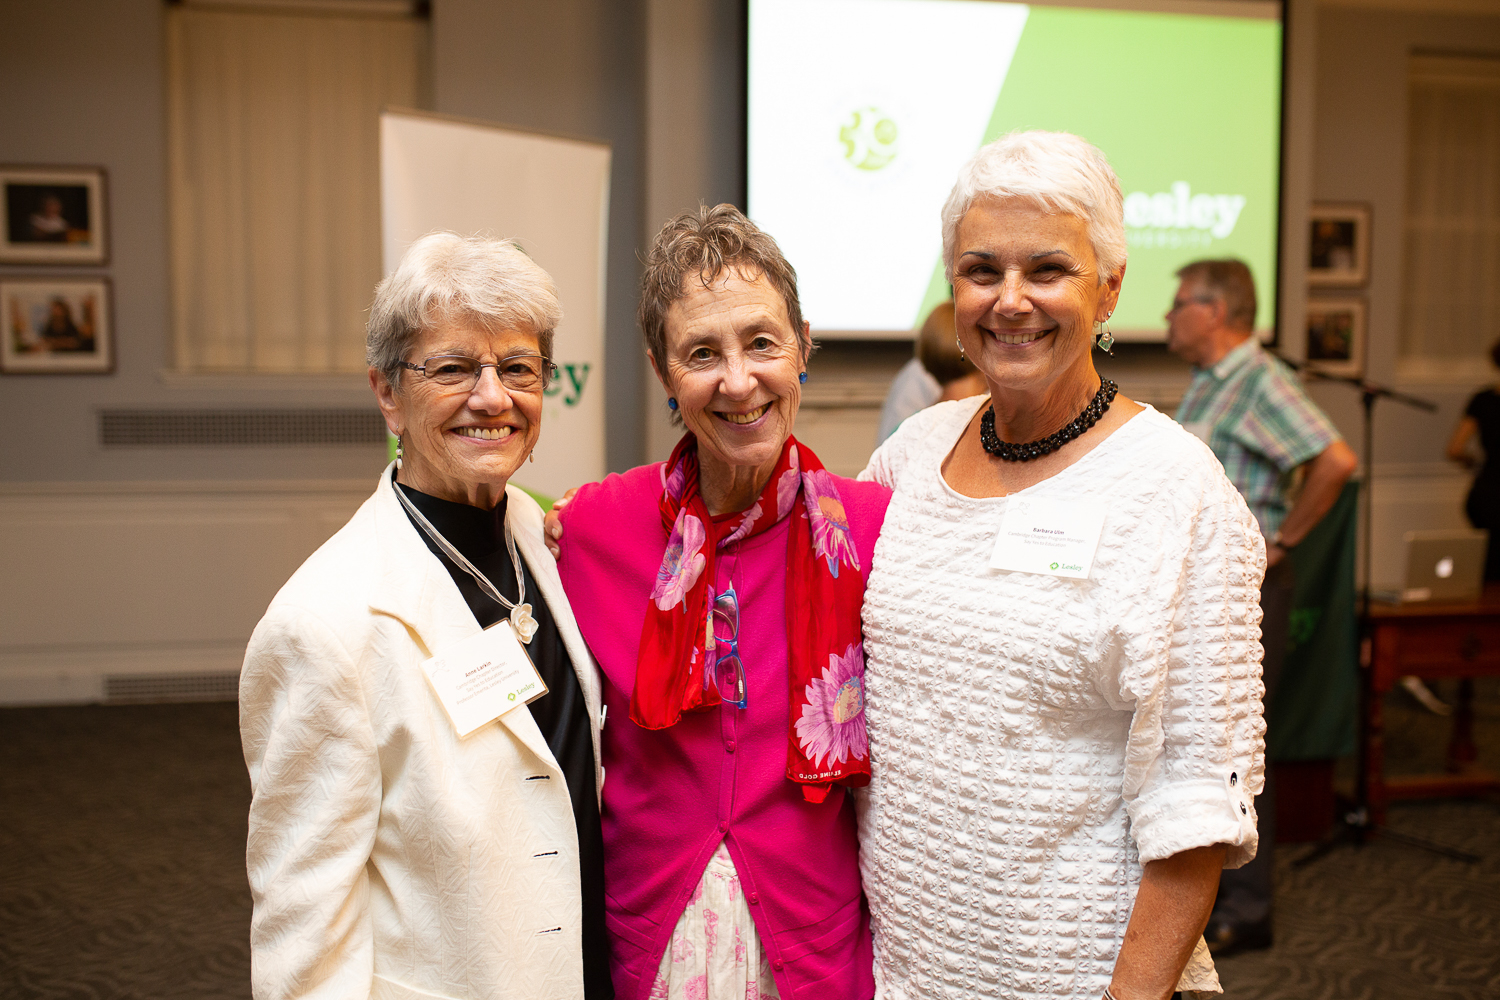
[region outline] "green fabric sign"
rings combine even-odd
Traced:
[[[1268,756],[1275,761],[1323,760],[1339,757],[1354,752],[1358,695],[1358,634],[1356,610],[1355,563],[1359,485],[1351,481],[1328,513],[1293,552],[1295,583],[1286,659],[1272,709],[1274,723],[1268,735]]]

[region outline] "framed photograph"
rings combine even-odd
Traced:
[[[0,345],[0,372],[7,374],[47,374],[106,373],[113,370],[114,358],[110,284],[107,278],[6,277],[0,277],[0,316],[3,320],[3,341]]]
[[[1367,204],[1332,204],[1322,203],[1313,205],[1310,218],[1308,285],[1330,287],[1362,287],[1369,278],[1371,212]]]
[[[1362,372],[1366,338],[1366,308],[1363,300],[1355,298],[1309,300],[1306,313],[1307,339],[1306,359],[1309,368],[1334,375],[1357,376]]]
[[[93,167],[0,166],[0,263],[90,265],[104,264],[108,260],[106,186],[105,170]]]

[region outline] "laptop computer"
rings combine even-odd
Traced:
[[[1399,598],[1401,603],[1436,602],[1457,602],[1477,600],[1481,596],[1488,537],[1487,531],[1466,529],[1409,531],[1405,535],[1406,565]]]

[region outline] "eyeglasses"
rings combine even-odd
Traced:
[[[510,356],[493,363],[483,363],[476,359],[461,355],[441,355],[426,358],[421,366],[403,361],[401,367],[420,372],[429,381],[442,387],[471,392],[477,385],[484,368],[494,368],[499,379],[507,389],[519,392],[531,392],[545,389],[557,375],[557,366],[540,355],[520,354]]]
[[[739,610],[736,592],[732,585],[715,599],[710,614],[712,633],[716,650],[723,645],[728,645],[728,652],[717,654],[712,670],[705,669],[704,684],[706,689],[711,679],[717,688],[722,701],[744,710],[747,703],[746,679],[744,667],[738,651]]]
[[[1203,304],[1212,304],[1217,301],[1214,297],[1208,296],[1193,296],[1185,298],[1174,298],[1169,313],[1175,313],[1194,303]]]

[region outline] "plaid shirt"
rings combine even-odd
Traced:
[[[1279,529],[1288,509],[1287,496],[1294,470],[1342,438],[1323,412],[1308,398],[1292,370],[1262,349],[1253,337],[1206,369],[1197,369],[1175,416],[1183,426],[1208,444],[1243,497],[1268,539]]]

